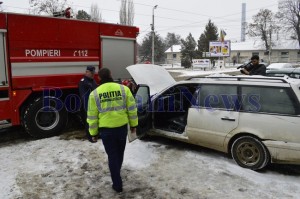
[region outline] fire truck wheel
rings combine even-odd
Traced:
[[[40,97],[38,98],[26,108],[23,117],[22,122],[25,129],[30,135],[36,138],[44,138],[56,135],[65,128],[68,120],[68,116],[67,112],[63,106],[59,111],[56,107],[57,105],[55,101]],[[47,100],[47,105],[44,106],[43,98]]]

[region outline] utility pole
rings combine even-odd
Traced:
[[[245,42],[246,28],[247,23],[246,20],[246,3],[242,3],[242,12],[241,27],[241,42]]]
[[[269,51],[268,55],[269,63],[267,64],[271,64],[271,58],[272,44],[272,35],[271,30],[272,32],[272,27],[271,25],[269,38],[270,36],[269,46],[268,53]]]
[[[152,64],[154,64],[154,40],[155,36],[154,27],[154,9],[156,9],[158,5],[156,5],[153,7],[152,18],[152,25],[151,23],[152,27]]]
[[[173,59],[174,61],[173,52],[173,44],[171,47],[171,52],[172,56],[171,54],[172,58],[172,69],[173,67]]]

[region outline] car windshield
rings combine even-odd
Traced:
[[[300,71],[299,69],[295,69],[285,68],[287,69],[273,70],[269,70],[266,72],[266,76],[278,77],[282,77],[286,75],[292,78],[300,79]]]
[[[289,63],[274,63],[270,64],[267,68],[268,69],[276,69],[289,68],[293,68],[293,66]]]

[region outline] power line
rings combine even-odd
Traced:
[[[195,22],[187,24],[176,26],[171,26],[170,28],[164,29],[159,29],[159,31],[173,30],[174,29],[190,27],[194,27],[195,24],[200,24],[205,22],[207,21],[198,21],[200,22]],[[224,21],[224,18],[227,17],[238,15],[239,15],[243,12],[237,12],[239,13],[229,14],[231,15],[226,15],[219,17],[213,17],[213,19],[223,19],[223,21],[227,23],[230,22],[238,22],[241,20],[228,20],[228,19]],[[248,12],[256,11],[264,8],[268,8],[279,5],[277,4],[271,4],[266,6],[254,9],[247,11]],[[181,12],[192,14],[201,15],[197,13],[183,11],[172,9],[161,7],[159,8],[162,9],[170,10],[174,11]],[[149,6],[151,5],[141,4],[139,5]],[[207,16],[210,17],[212,16]]]
[[[181,21],[192,22],[194,21],[182,19],[176,18],[165,17],[155,16],[155,18],[168,19],[168,20]],[[143,14],[139,13],[134,13],[134,15],[151,17],[152,15]],[[99,9],[102,10],[112,12],[118,12],[119,14],[120,10],[102,9]],[[73,6],[88,8],[86,6],[76,5]]]
[[[217,23],[221,24],[226,22],[227,24],[230,23],[234,23],[240,21],[240,20],[223,19],[226,17],[235,16],[241,14],[241,12],[231,14],[218,17],[214,17],[197,13],[181,10],[166,8],[164,7],[160,7],[160,9],[171,11],[195,15],[208,17],[213,19],[215,20],[220,19],[224,20],[222,21]],[[201,20],[203,21],[199,21],[181,25],[175,26],[170,26],[163,29],[159,29],[159,31],[164,31],[176,29],[177,30],[183,28],[189,28],[193,27],[198,28],[200,27],[195,27],[196,24],[201,25],[207,22],[207,20]],[[182,19],[167,17],[156,16],[156,18],[161,19],[173,20],[180,21],[191,21]],[[247,12],[255,11],[261,9],[265,7],[269,7],[274,6],[279,4],[272,4],[266,6],[254,9],[248,10]],[[119,10],[105,9],[104,8],[99,10],[103,11],[114,12],[119,12]],[[5,7],[18,8],[16,9],[30,10],[30,8],[24,8],[12,6],[7,6]],[[135,3],[133,4],[140,5],[149,7],[153,7],[154,6],[140,3]],[[135,13],[135,15],[142,16],[152,16],[150,15],[142,14],[138,13]],[[75,4],[74,6],[85,8],[91,8],[89,7]],[[150,25],[142,24],[134,24],[136,25],[148,27]],[[113,20],[107,20],[110,22],[118,23],[117,21]],[[226,25],[228,27],[232,27],[234,26],[230,26]]]
[[[177,26],[174,26],[170,27],[171,29],[176,28],[176,29],[179,28],[189,27],[189,25],[191,25],[200,24],[205,22],[207,21],[198,21],[200,22],[195,22],[188,24],[181,25]],[[214,17],[218,19],[219,18],[224,20],[225,17],[233,16],[241,14],[241,12],[237,13],[231,14],[230,15],[226,15],[219,17]],[[254,10],[258,10],[264,8],[264,7],[256,9],[251,9],[250,11]],[[268,7],[273,6],[278,4],[273,4],[271,5],[265,6]],[[230,22],[230,20],[225,20],[225,22],[229,22],[228,21]],[[167,29],[162,29],[164,30],[160,30],[160,31],[169,30]]]
[[[223,19],[225,17],[237,15],[243,13],[241,12],[240,12],[228,15],[218,17],[206,15],[201,14],[187,11],[180,10],[167,8],[163,7],[160,6],[159,9],[167,10],[171,11],[180,12],[182,13],[195,15],[207,17],[212,18],[219,18]],[[255,11],[263,8],[269,8],[274,6],[278,6],[278,4],[271,4],[269,5],[268,5],[261,7],[249,10],[247,12]],[[140,5],[141,5],[149,7],[153,7],[153,5],[144,4],[140,3],[135,3],[133,4]],[[120,0],[122,1],[124,0]],[[155,17],[157,17],[156,15]]]
[[[160,9],[179,12],[189,14],[208,17],[214,19],[223,19],[224,21],[224,17],[234,16],[237,15],[241,14],[241,12],[236,13],[228,15],[217,17],[212,16],[204,15],[197,13],[180,10],[175,9],[171,9],[163,7],[160,7]],[[193,23],[191,24],[197,23],[201,23],[203,22],[198,22],[187,20],[180,19],[176,18],[165,17],[157,16],[157,15],[154,17],[158,18],[171,20],[182,21],[188,21]],[[116,12],[121,12],[118,10],[116,10],[100,8],[101,11]],[[255,10],[261,9],[265,7],[268,7],[273,6],[278,4],[272,4],[270,5],[269,5],[255,9],[253,9],[246,12],[249,12]],[[19,9],[28,10],[31,8],[25,8],[10,6],[5,6],[8,7],[15,8]],[[140,3],[135,3],[133,4],[141,5],[149,7],[153,7],[154,6]],[[74,4],[73,6],[85,8],[90,8],[90,7],[79,5]],[[135,13],[135,15],[142,16],[152,16],[150,15],[142,14],[138,13]],[[228,20],[227,21],[228,23]]]
[[[186,11],[177,10],[175,9],[171,9],[163,7],[158,7],[161,9],[170,10],[171,11],[175,11],[179,12],[192,14],[200,16],[210,17],[208,15],[204,15],[197,13],[190,12]],[[140,3],[135,3],[133,4],[140,5],[148,7],[153,7],[153,5],[144,4]]]
[[[3,7],[12,8],[24,10],[29,10],[31,8],[27,8],[17,7],[13,6],[3,5]]]

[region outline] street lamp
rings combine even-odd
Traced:
[[[156,5],[153,7],[152,18],[152,64],[154,64],[154,39],[155,35],[154,28],[154,9],[156,9],[158,5]]]

